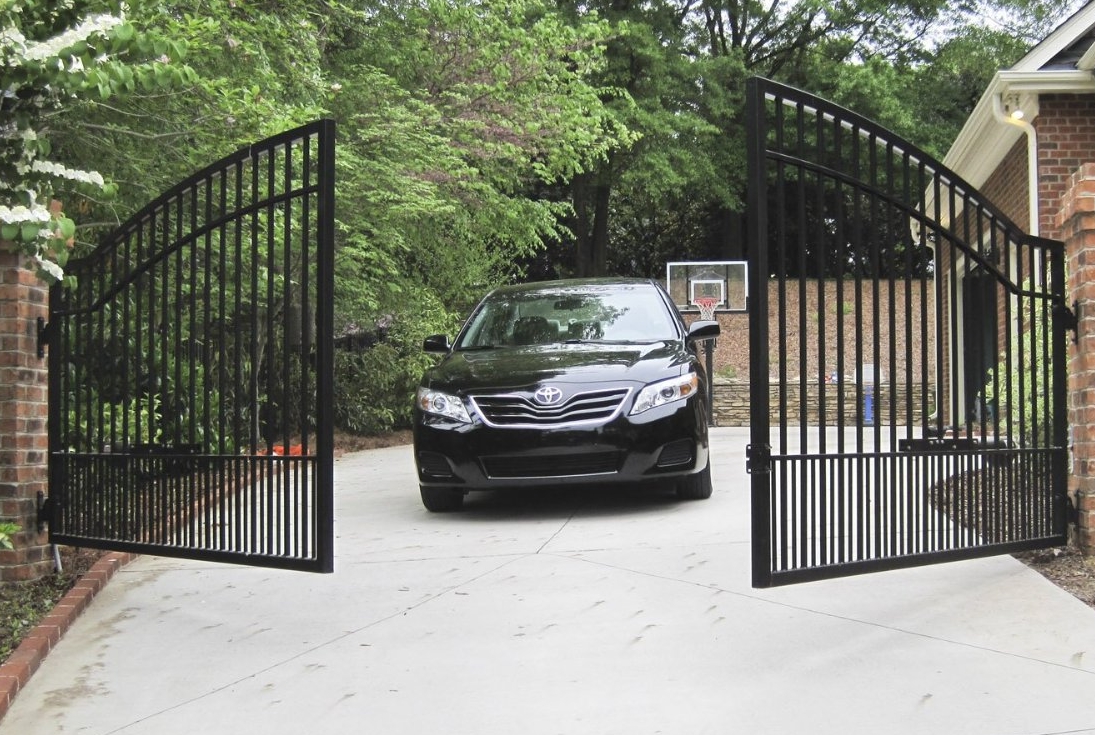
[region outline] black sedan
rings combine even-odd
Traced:
[[[718,336],[718,322],[701,320],[687,327],[668,294],[656,281],[645,279],[587,279],[534,283],[495,289],[478,304],[452,344],[444,334],[425,339],[424,350],[445,354],[439,365],[425,373],[417,393],[414,426],[414,450],[423,504],[431,511],[459,510],[468,491],[500,488],[647,482],[672,483],[681,499],[703,499],[711,495],[705,373],[695,343]]]

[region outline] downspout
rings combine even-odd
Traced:
[[[1037,134],[1034,126],[1022,117],[1015,117],[1006,110],[1003,101],[1003,94],[995,94],[993,98],[993,114],[997,121],[1003,124],[1013,125],[1023,130],[1027,138],[1028,180],[1029,219],[1028,232],[1034,236],[1039,236],[1040,231],[1039,220],[1038,165],[1038,149]]]

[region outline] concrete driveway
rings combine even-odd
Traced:
[[[473,497],[461,515],[430,515],[419,504],[409,446],[346,455],[336,463],[338,505],[336,573],[324,576],[144,557],[121,570],[53,651],[0,724],[0,735],[173,735],[363,733],[390,735],[654,735],[793,733],[946,733],[1008,735],[1095,733],[1095,612],[1010,558],[996,558],[762,591],[749,587],[748,478],[744,470],[745,429],[713,431],[715,495],[709,501],[679,502],[669,495],[597,492]]]

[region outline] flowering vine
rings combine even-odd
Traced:
[[[42,126],[46,115],[80,99],[107,99],[116,94],[190,80],[193,73],[179,63],[185,53],[185,44],[140,35],[125,19],[126,3],[115,0],[0,0],[0,238],[17,244],[34,262],[40,275],[50,283],[64,278],[64,267],[74,240],[76,225],[53,195],[61,187],[89,188],[109,195],[112,188],[99,173],[74,169],[50,159],[51,146]],[[153,59],[147,62],[133,62],[140,57]]]

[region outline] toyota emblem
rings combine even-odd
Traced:
[[[534,394],[534,398],[536,402],[545,405],[551,405],[559,402],[562,397],[562,391],[556,387],[549,386],[538,389]]]

